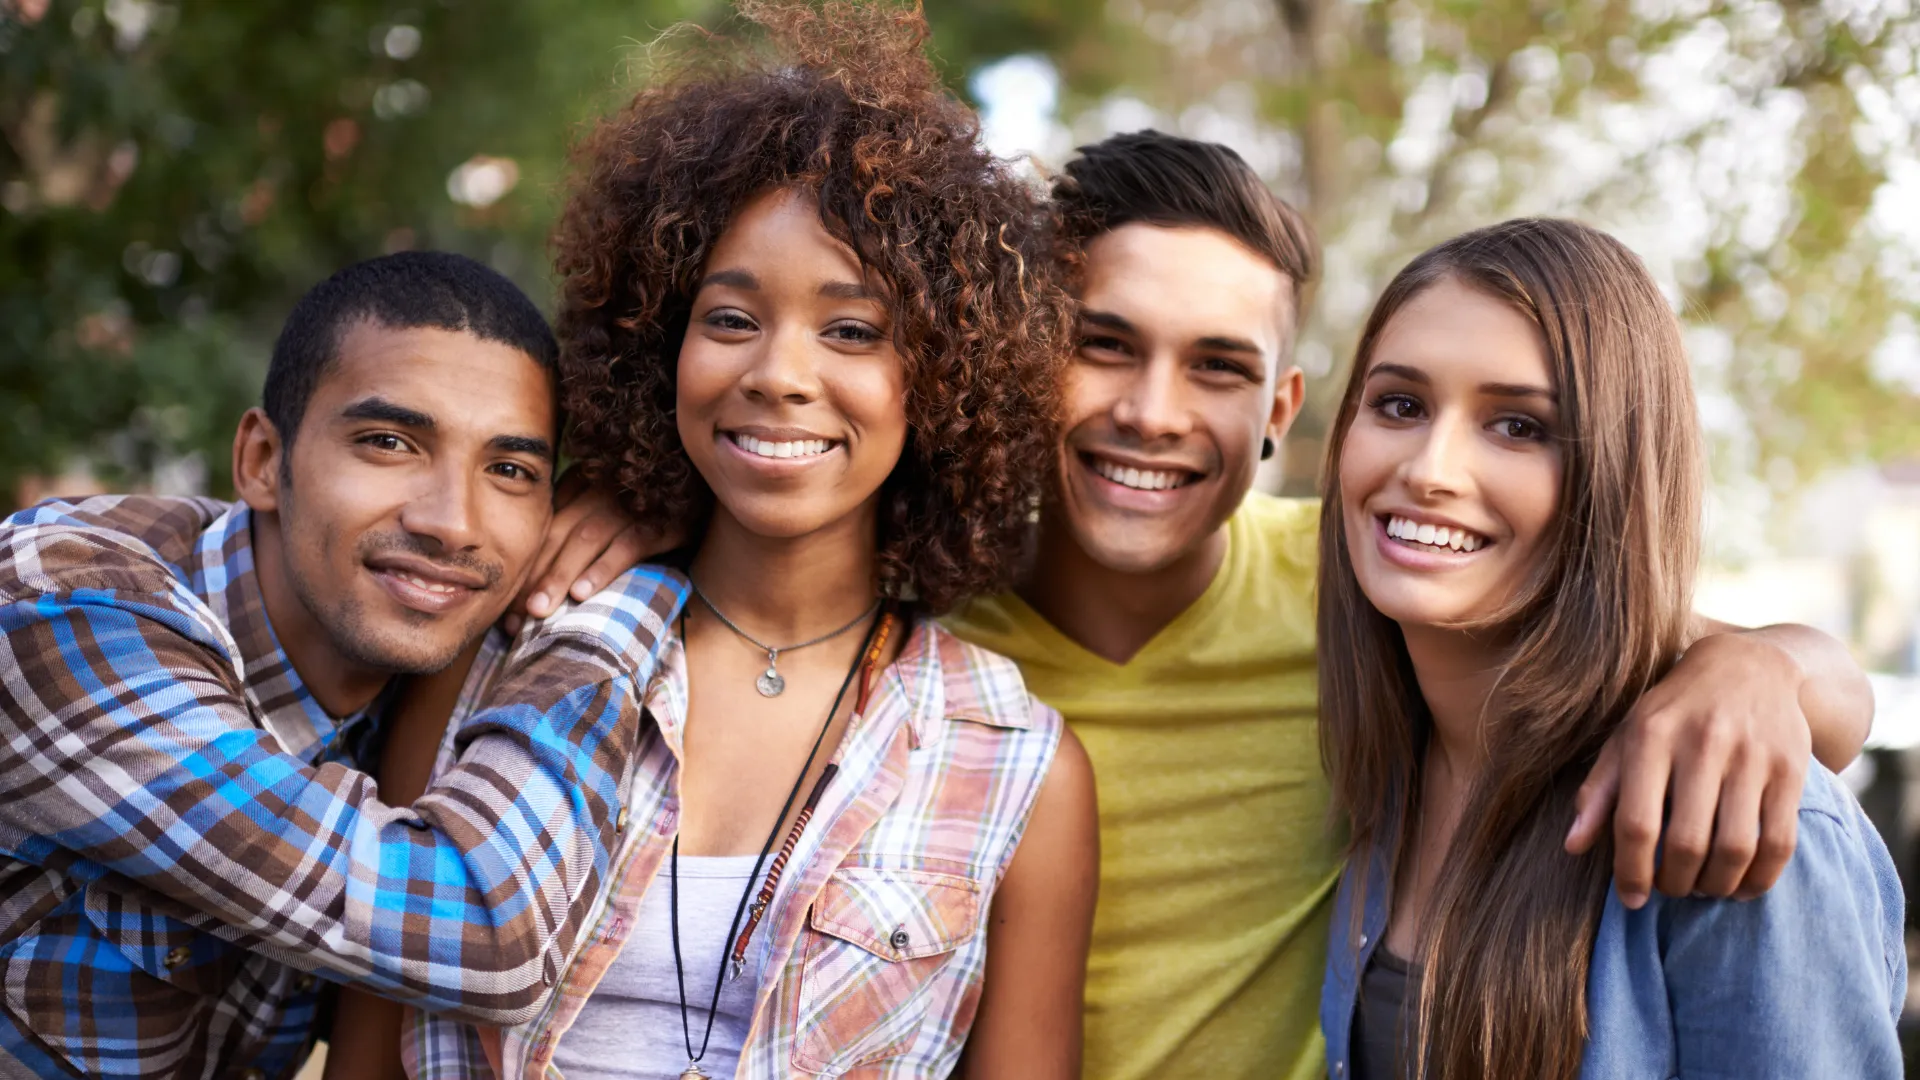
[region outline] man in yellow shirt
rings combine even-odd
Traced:
[[[959,634],[1018,661],[1031,691],[1062,712],[1093,758],[1099,794],[1103,867],[1086,996],[1085,1076],[1093,1080],[1270,1080],[1323,1074],[1317,1007],[1340,850],[1317,746],[1314,590],[1318,502],[1250,494],[1258,459],[1272,454],[1303,401],[1303,375],[1289,360],[1304,292],[1318,259],[1309,226],[1226,147],[1144,132],[1085,147],[1054,189],[1074,257],[1082,341],[1069,377],[1058,495],[1044,508],[1033,573],[1020,593],[977,602],[950,621]],[[1708,860],[1748,888],[1767,886],[1785,863],[1774,831],[1758,860],[1749,834],[1761,798],[1729,795],[1718,833],[1713,822],[1722,791],[1747,792],[1763,776],[1768,806],[1796,806],[1810,739],[1830,765],[1852,759],[1872,716],[1864,678],[1837,642],[1801,627],[1779,627],[1702,638],[1597,770],[1572,843],[1589,844],[1604,831],[1622,756],[1629,776],[1617,821],[1621,895],[1646,888],[1669,772],[1676,794],[1659,887],[1685,894]],[[1676,856],[1676,837],[1699,832],[1695,853]]]

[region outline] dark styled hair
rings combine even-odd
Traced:
[[[361,261],[340,270],[309,290],[295,305],[276,340],[263,391],[262,408],[289,448],[315,390],[337,358],[340,342],[347,329],[364,320],[391,329],[434,328],[467,333],[520,350],[549,372],[557,373],[557,346],[547,321],[530,299],[503,275],[465,256],[443,252],[408,251]]]
[[[1365,327],[1329,443],[1320,534],[1318,629],[1321,746],[1337,809],[1351,822],[1350,851],[1364,876],[1368,849],[1387,845],[1390,876],[1405,862],[1432,723],[1400,631],[1360,590],[1347,541],[1339,476],[1344,441],[1359,409],[1374,349],[1396,315],[1425,290],[1451,280],[1508,304],[1536,327],[1558,399],[1561,471],[1555,524],[1514,600],[1484,626],[1510,644],[1482,722],[1487,755],[1445,857],[1421,938],[1415,1077],[1571,1080],[1578,1075],[1587,1030],[1585,990],[1591,951],[1611,873],[1610,843],[1577,858],[1562,850],[1580,781],[1637,699],[1669,669],[1692,633],[1691,592],[1699,545],[1703,464],[1691,381],[1678,321],[1641,261],[1616,239],[1571,221],[1515,220],[1455,237],[1417,257],[1385,288]]]
[[[683,450],[674,419],[678,354],[704,265],[738,209],[759,193],[786,187],[816,200],[822,224],[883,284],[907,381],[908,443],[882,491],[876,585],[887,595],[911,595],[936,612],[965,597],[1006,588],[1053,453],[1059,379],[1069,339],[1068,303],[1049,266],[1039,196],[981,148],[975,115],[945,89],[922,49],[927,29],[919,11],[888,4],[750,2],[738,9],[762,34],[761,46],[696,30],[667,35],[654,50],[657,74],[627,106],[598,123],[576,150],[572,190],[554,239],[562,288],[558,320],[572,451],[595,478],[617,486],[639,518],[680,526],[697,540],[713,496]]]
[[[1116,135],[1082,148],[1053,184],[1053,204],[1065,250],[1059,254],[1070,268],[1079,266],[1079,250],[1098,235],[1134,223],[1168,226],[1202,226],[1221,230],[1272,262],[1291,282],[1295,321],[1303,309],[1307,290],[1320,271],[1320,255],[1314,231],[1302,214],[1272,192],[1239,154],[1224,145],[1147,130]]]

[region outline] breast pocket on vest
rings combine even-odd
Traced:
[[[810,1073],[838,1072],[901,1054],[912,1044],[932,999],[937,974],[978,929],[981,885],[967,877],[920,871],[849,867],[836,871],[815,903],[800,944],[804,950],[793,1064]]]

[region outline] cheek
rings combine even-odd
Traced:
[[[1065,370],[1061,384],[1061,402],[1064,420],[1063,430],[1070,431],[1090,420],[1106,415],[1124,388],[1124,380],[1119,372],[1076,359]]]
[[[1514,535],[1516,549],[1531,551],[1537,547],[1550,528],[1558,511],[1561,480],[1558,454],[1541,453],[1528,456],[1524,463],[1502,469],[1498,486],[1490,490],[1497,492],[1499,512]]]
[[[1366,500],[1377,493],[1393,470],[1392,441],[1384,438],[1381,433],[1356,420],[1344,436],[1338,480],[1343,501],[1351,513],[1362,511]]]
[[[907,389],[904,374],[897,362],[892,365],[875,365],[873,369],[848,373],[849,377],[838,380],[833,395],[840,410],[874,449],[887,451],[887,469],[891,469],[905,440],[908,427],[906,408]]]
[[[676,416],[702,415],[718,404],[733,381],[732,374],[727,368],[724,354],[717,352],[712,343],[697,337],[691,337],[683,343],[676,363],[675,378]]]
[[[507,527],[496,534],[496,542],[508,576],[516,575],[530,563],[544,542],[551,519],[550,499],[543,496],[511,497],[510,504],[501,508],[497,520]]]

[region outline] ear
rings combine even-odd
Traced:
[[[1298,366],[1291,366],[1281,372],[1276,382],[1273,400],[1266,430],[1267,437],[1272,438],[1276,444],[1282,443],[1289,428],[1297,417],[1304,400],[1304,373]]]
[[[241,420],[235,435],[232,454],[232,475],[237,494],[256,512],[278,511],[283,480],[282,459],[285,449],[280,434],[261,408],[256,407],[248,410]]]

